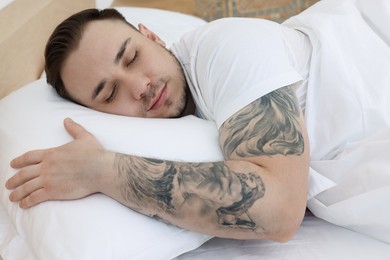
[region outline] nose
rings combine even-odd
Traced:
[[[127,73],[127,74],[123,76],[123,83],[128,93],[133,99],[137,100],[141,100],[148,96],[149,91],[150,93],[151,83],[151,79],[145,75],[141,73],[130,73],[132,74]]]

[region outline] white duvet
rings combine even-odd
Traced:
[[[322,0],[301,14],[285,22],[287,26],[297,28],[309,36],[313,44],[313,54],[306,105],[306,120],[311,146],[311,168],[337,184],[317,195],[308,202],[309,208],[315,215],[328,221],[371,236],[390,244],[390,67],[390,0]]]

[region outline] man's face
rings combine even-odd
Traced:
[[[77,49],[71,52],[61,71],[61,76],[67,91],[77,102],[93,109],[104,112],[128,116],[152,118],[176,117],[181,115],[187,103],[186,83],[182,69],[171,53],[164,48],[164,43],[152,32],[142,25],[140,27],[140,33],[121,21],[113,20],[92,21],[86,26],[81,40]]]

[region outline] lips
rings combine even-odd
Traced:
[[[165,103],[167,96],[166,85],[164,85],[159,92],[157,92],[155,96],[152,100],[148,109],[148,111],[151,110],[155,110],[163,106]]]

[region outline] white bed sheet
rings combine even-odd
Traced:
[[[202,260],[206,259],[221,260],[235,260],[242,259],[249,260],[253,259],[260,260],[341,260],[351,259],[356,260],[388,260],[390,257],[390,245],[386,243],[376,240],[364,235],[332,224],[318,218],[310,214],[307,214],[302,225],[293,239],[286,243],[279,243],[270,241],[258,240],[246,240],[242,241],[229,239],[213,238],[198,248],[192,251],[175,258],[175,260]]]
[[[239,240],[215,238],[211,239],[200,247],[190,252],[183,254],[173,260],[203,260],[207,259],[220,260],[249,260],[253,259],[260,260],[341,260],[349,259],[360,260],[388,260],[390,255],[390,245],[386,243],[376,240],[364,235],[332,224],[318,218],[308,213],[305,217],[302,225],[293,239],[286,243],[278,243],[270,241],[256,240]],[[6,229],[10,227],[6,216],[1,206],[0,208],[0,238]],[[19,252],[20,259],[27,259],[22,257],[25,252]]]

